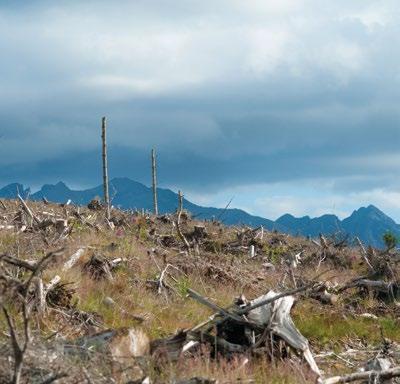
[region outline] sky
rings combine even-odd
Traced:
[[[39,1],[1,0],[0,8],[0,185],[18,181],[35,189],[44,183],[63,181],[75,189],[101,184],[100,128],[101,116],[107,116],[110,177],[126,176],[150,186],[150,148],[157,149],[159,186],[183,190],[187,198],[199,204],[222,207],[233,197],[231,206],[245,209],[251,213],[274,219],[287,212],[298,216],[331,213],[344,217],[363,205],[374,204],[400,223],[400,3],[396,0],[247,0],[223,0]]]

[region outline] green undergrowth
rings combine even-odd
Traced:
[[[283,254],[284,255],[287,251],[287,247],[285,246],[278,246],[274,247],[267,244],[265,244],[262,249],[264,253],[268,256],[268,258],[273,264],[277,264],[280,260]]]
[[[382,340],[382,334],[387,338],[400,343],[400,321],[390,316],[382,317],[375,319],[364,318],[354,315],[344,315],[340,309],[329,308],[315,308],[308,303],[304,303],[296,308],[293,315],[294,322],[302,334],[307,338],[315,345],[320,347],[335,346],[352,339],[358,339],[367,344],[379,344]]]
[[[188,328],[206,319],[211,314],[208,309],[189,298],[184,297],[190,284],[189,280],[183,279],[177,283],[176,289],[181,295],[170,295],[166,296],[148,288],[141,286],[129,286],[125,281],[113,282],[102,281],[98,282],[86,281],[87,289],[82,290],[78,307],[82,310],[88,312],[94,312],[101,316],[106,327],[112,328],[127,327],[139,324],[133,316],[141,316],[148,319],[142,324],[151,338],[165,337],[175,332],[180,329]],[[109,306],[105,301],[105,297],[110,297],[115,301],[115,306]],[[94,283],[96,287],[91,287]]]

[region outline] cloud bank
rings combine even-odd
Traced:
[[[316,214],[326,207],[336,207],[337,213],[347,213],[368,199],[400,220],[400,207],[395,197],[399,190],[399,82],[400,54],[396,48],[400,42],[400,4],[395,1],[342,1],[315,0],[247,1],[141,1],[67,1],[2,2],[0,6],[0,47],[2,54],[0,65],[0,149],[0,180],[3,184],[16,180],[35,185],[62,179],[77,187],[100,183],[100,117],[108,117],[111,176],[126,176],[149,183],[149,149],[156,146],[160,162],[160,182],[165,186],[179,187],[198,199],[221,205],[236,191],[247,191],[237,204],[261,215],[274,216],[289,210],[299,214]]]

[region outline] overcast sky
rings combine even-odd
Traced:
[[[149,152],[154,145],[159,157],[159,179],[161,186],[183,189],[188,199],[201,204],[223,206],[234,196],[232,205],[272,219],[288,211],[296,215],[334,213],[342,217],[362,205],[373,203],[400,222],[400,2],[396,0],[231,0],[33,1],[0,1],[0,185],[18,181],[34,187],[63,180],[75,188],[101,184],[100,121],[104,114],[108,119],[110,177],[126,176],[150,185]]]

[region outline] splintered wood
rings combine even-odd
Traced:
[[[208,306],[216,312],[212,319],[187,331],[188,337],[187,342],[181,349],[185,352],[196,346],[204,340],[209,343],[221,353],[243,353],[247,351],[253,353],[266,348],[269,353],[265,354],[272,359],[281,351],[277,346],[282,340],[288,349],[292,349],[296,353],[302,355],[307,362],[311,370],[320,378],[321,373],[313,357],[307,340],[296,327],[291,317],[290,313],[295,298],[286,292],[282,293],[272,291],[249,302],[243,297],[239,300],[243,303],[234,305],[231,309],[224,309],[213,303],[189,288],[188,293],[190,297],[202,304]],[[214,323],[217,327],[217,333],[213,335]],[[303,287],[297,290],[298,292],[307,289]]]

